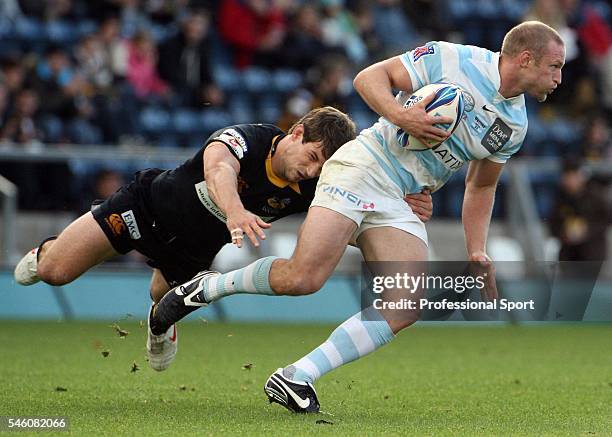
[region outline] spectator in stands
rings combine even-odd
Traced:
[[[39,98],[35,91],[31,89],[26,88],[19,91],[16,97],[14,107],[12,111],[8,116],[0,131],[0,140],[6,140],[21,144],[30,144],[34,142],[40,142],[44,140],[43,133],[38,115],[39,103]]]
[[[4,126],[8,112],[8,90],[4,83],[0,79],[0,126]]]
[[[344,56],[335,54],[323,57],[316,69],[312,74],[306,86],[295,91],[287,101],[283,114],[278,122],[278,126],[282,128],[289,127],[305,114],[314,108],[324,106],[332,106],[343,111],[347,109],[347,99],[352,90],[352,79],[348,61]]]
[[[169,95],[169,88],[166,82],[157,74],[158,53],[154,42],[148,33],[141,31],[135,34],[128,44],[126,77],[128,82],[131,86],[138,97],[143,100],[158,97],[165,97]]]
[[[70,190],[72,176],[66,163],[0,162],[0,173],[16,184],[19,190],[19,208],[26,209],[57,209],[70,208],[74,206],[74,199],[73,194]],[[35,91],[27,87],[18,92],[13,110],[0,130],[0,141],[8,140],[26,147],[42,147],[41,142],[45,140],[39,117],[39,98]]]
[[[95,125],[96,111],[90,99],[93,92],[93,87],[82,75],[78,74],[66,52],[60,46],[50,46],[45,53],[44,57],[38,61],[34,73],[30,78],[31,84],[40,97],[40,108],[45,118],[48,141],[55,142],[71,142],[83,144],[98,143],[101,138],[99,128]]]
[[[81,209],[83,211],[89,211],[93,202],[97,200],[105,200],[117,191],[125,183],[123,175],[119,172],[110,168],[102,168],[94,173],[84,188],[84,192],[82,196]]]
[[[211,54],[209,48],[209,42],[207,38],[209,27],[209,15],[203,11],[196,11],[187,15],[183,20],[180,34],[168,40],[160,46],[160,59],[163,61],[158,64],[158,70],[161,77],[170,84],[181,105],[191,106],[200,109],[205,103],[215,106],[222,105],[224,98],[222,90],[215,84],[210,65]]]
[[[322,21],[323,39],[326,44],[330,46],[342,48],[349,59],[356,65],[361,65],[367,61],[367,49],[360,35],[360,29],[351,14],[344,7],[344,0],[319,0],[324,9],[324,17]]]
[[[33,73],[29,78],[32,86],[42,98],[41,101],[41,111],[49,115],[58,117],[63,120],[67,120],[75,114],[76,110],[74,98],[81,84],[75,75],[67,55],[60,46],[49,46],[45,52],[44,56],[38,62]]]
[[[590,161],[599,161],[608,159],[612,159],[612,136],[608,122],[602,115],[597,115],[590,120],[585,130],[584,139],[582,143],[582,156]]]
[[[11,58],[4,59],[0,65],[0,82],[2,82],[6,88],[7,96],[7,105],[6,110],[10,111],[11,108],[16,96],[23,86],[25,79],[25,70],[21,62],[11,57]]]
[[[277,67],[279,59],[282,59],[281,48],[286,34],[286,18],[280,8],[276,7],[273,0],[222,0],[219,12],[219,25],[220,35],[233,51],[234,57],[234,65],[241,70],[252,65],[257,65],[270,68]]]
[[[399,0],[377,0],[374,2],[367,2],[369,6],[372,16],[374,29],[377,38],[383,48],[382,53],[376,54],[378,58],[383,58],[401,53],[406,50],[406,47],[413,47],[418,45],[419,41],[419,35],[402,8],[402,2]],[[376,53],[370,49],[369,53]]]
[[[74,55],[77,63],[76,67],[79,73],[89,84],[93,86],[95,93],[107,91],[111,87],[113,80],[113,74],[110,61],[107,56],[107,53],[97,34],[90,34],[81,39],[75,49]]]
[[[106,67],[110,69],[114,78],[121,78],[125,77],[127,69],[127,46],[120,36],[120,23],[118,17],[110,15],[101,22],[97,32],[97,38],[105,54],[104,59],[107,64]]]
[[[304,3],[296,12],[291,19],[283,46],[283,62],[285,66],[305,72],[316,65],[321,56],[332,51],[330,47],[326,46],[323,40],[321,21],[322,18],[318,9],[314,4]]]
[[[0,24],[15,23],[19,19],[23,17],[23,14],[20,8],[18,0],[3,0],[0,4]]]
[[[522,20],[538,20],[544,22],[558,31],[564,41],[566,49],[566,63],[563,70],[563,80],[564,86],[559,88],[559,92],[550,96],[549,102],[558,107],[564,107],[570,100],[574,108],[566,108],[583,113],[594,105],[593,91],[594,87],[593,81],[589,76],[588,60],[579,43],[577,31],[568,24],[568,11],[562,7],[562,0],[535,0],[524,16]]]
[[[589,179],[577,158],[564,161],[561,177],[561,181],[556,201],[550,219],[550,228],[552,235],[558,238],[561,243],[559,261],[594,261],[606,259],[606,231],[610,221],[610,213],[608,204],[599,185],[589,184]]]

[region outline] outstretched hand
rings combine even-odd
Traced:
[[[255,248],[259,246],[259,239],[264,240],[266,237],[263,229],[271,228],[271,224],[265,222],[258,216],[245,209],[229,213],[228,214],[226,224],[232,238],[232,243],[241,249],[245,233]]]

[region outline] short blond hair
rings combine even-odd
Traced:
[[[514,26],[505,36],[502,45],[501,51],[502,55],[513,57],[526,50],[532,52],[537,63],[539,61],[549,45],[550,41],[553,41],[560,45],[564,45],[562,38],[556,30],[549,26],[539,21],[527,21]]]

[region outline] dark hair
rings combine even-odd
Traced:
[[[321,142],[325,157],[328,158],[342,145],[352,140],[356,137],[356,128],[355,124],[348,115],[330,106],[317,108],[310,111],[295,123],[291,127],[288,132],[292,133],[295,128],[300,124],[304,126],[303,142]]]

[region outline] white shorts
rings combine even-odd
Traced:
[[[356,223],[358,227],[351,239],[351,243],[355,243],[360,234],[369,228],[390,226],[419,237],[427,246],[428,242],[426,229],[424,224],[403,199],[404,193],[385,173],[376,160],[360,141],[364,139],[362,135],[360,138],[343,145],[324,165],[317,186],[315,196],[311,205],[327,208],[342,214]]]

